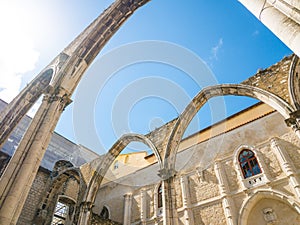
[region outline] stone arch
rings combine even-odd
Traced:
[[[34,222],[41,224],[50,224],[52,219],[53,213],[59,196],[63,196],[70,199],[74,202],[74,211],[75,211],[73,220],[75,223],[78,219],[78,215],[80,210],[80,204],[82,201],[84,194],[85,189],[86,191],[86,184],[82,176],[80,169],[72,167],[70,167],[60,171],[56,170],[51,174],[52,179],[51,182],[46,190],[45,196],[37,212]],[[65,195],[59,192],[59,188],[63,186],[70,178],[74,178],[77,182],[79,187],[78,188],[78,194],[76,200],[70,196]],[[64,162],[62,159],[59,163]],[[67,167],[70,165],[68,163]]]
[[[291,197],[281,192],[272,190],[272,191],[264,189],[259,189],[261,190],[256,190],[253,195],[249,196],[242,204],[239,212],[238,225],[246,225],[248,224],[248,220],[247,220],[253,208],[259,203],[259,201],[264,199],[275,200],[284,204],[295,210],[296,213],[300,214],[300,204],[295,200]]]
[[[47,89],[53,77],[54,72],[52,68],[46,68],[34,79],[24,88],[18,96],[14,98],[12,102],[8,104],[0,114],[0,147],[3,145],[9,136],[20,121],[26,114],[39,98]]]
[[[210,98],[220,96],[230,95],[251,97],[259,100],[267,104],[273,108],[277,111],[286,119],[290,118],[290,114],[294,111],[294,107],[291,106],[285,101],[279,97],[271,93],[256,87],[240,84],[226,84],[220,85],[212,86],[205,88],[196,95],[193,99],[188,105],[178,119],[170,136],[167,146],[166,151],[163,162],[165,169],[174,170],[175,167],[176,155],[179,145],[181,139],[190,122],[201,108]]]
[[[126,146],[132,142],[139,142],[143,143],[149,147],[154,153],[157,159],[161,169],[162,167],[162,161],[161,156],[159,152],[156,147],[150,139],[143,135],[139,134],[135,134],[131,133],[132,134],[127,134],[123,135],[120,139],[118,139],[110,149],[101,162],[98,166],[96,170],[99,174],[100,176],[104,177],[104,176],[112,163],[113,163],[116,158]]]
[[[54,79],[51,83],[52,88],[48,88],[47,92],[40,106],[29,127],[23,137],[16,151],[19,154],[14,154],[2,176],[4,181],[0,183],[0,217],[8,224],[17,222],[35,176],[38,170],[38,166],[36,162],[40,162],[44,155],[56,125],[63,111],[71,101],[71,97],[81,79],[88,68],[104,46],[117,31],[124,22],[139,8],[149,2],[149,0],[117,0],[112,3],[110,7],[97,17],[93,23],[81,33],[67,49],[71,56],[63,64],[59,72],[57,72]],[[4,119],[8,114],[10,118],[0,121],[9,121],[25,114],[27,110],[19,111],[21,104],[14,103],[5,110]],[[8,127],[12,130],[16,125],[9,122],[2,127]],[[31,98],[26,98],[21,95],[17,95],[19,99],[27,100]],[[30,91],[26,90],[22,94],[28,95]],[[0,138],[4,141],[9,137]],[[20,177],[26,177],[29,179],[20,179]],[[20,189],[21,185],[24,188]]]
[[[85,199],[86,202],[93,203],[95,199],[98,189],[107,171],[116,158],[126,146],[132,142],[141,142],[150,147],[153,151],[158,161],[158,163],[161,170],[162,168],[162,161],[161,156],[155,145],[152,142],[152,141],[145,136],[140,134],[131,134],[133,133],[124,135],[114,143],[114,144],[110,149],[108,153],[106,154],[97,167],[95,172],[88,186]]]
[[[291,103],[296,109],[300,109],[300,78],[299,80],[300,74],[300,61],[298,56],[294,54],[290,68],[288,80],[288,87],[290,98]]]
[[[51,219],[51,223],[52,225],[55,221],[55,224],[60,224],[59,222],[54,220],[54,218],[59,219],[57,220],[63,219],[59,216],[64,216],[65,224],[69,224],[73,223],[75,212],[76,214],[75,210],[76,200],[68,196],[64,195],[58,195],[58,196],[56,200],[55,208],[52,213]],[[56,211],[56,209],[60,209]],[[59,213],[59,215],[56,214]]]

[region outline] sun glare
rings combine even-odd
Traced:
[[[11,101],[14,96],[16,96],[20,89],[22,81],[22,74],[34,69],[35,64],[40,54],[34,49],[34,44],[32,32],[32,26],[33,24],[30,17],[30,13],[26,13],[25,9],[20,7],[21,6],[14,2],[2,1],[0,4],[0,25],[3,31],[0,37],[0,66],[1,70],[0,77],[0,98],[6,101]]]

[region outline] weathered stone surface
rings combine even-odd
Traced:
[[[289,95],[288,84],[288,79],[290,67],[292,60],[292,56],[288,56],[284,58],[279,62],[265,69],[260,69],[257,73],[241,83],[242,84],[244,84],[260,88],[268,91],[280,97],[286,101],[290,103],[291,103]]]

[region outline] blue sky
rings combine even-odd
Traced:
[[[101,69],[97,70],[97,64],[113,50],[117,51],[122,46],[127,46],[131,43],[151,40],[166,43],[191,52],[192,55],[197,55],[209,69],[213,75],[217,83],[238,83],[250,76],[255,74],[259,68],[266,68],[275,63],[285,56],[291,54],[290,50],[236,0],[212,0],[208,1],[198,0],[153,0],[141,8],[122,26],[105,47],[86,74],[90,74],[95,71],[101,76]],[[74,134],[72,117],[73,104],[68,107],[62,116],[56,131],[77,143],[82,144],[100,153],[109,148],[122,133],[130,132],[145,133],[158,126],[176,117],[183,109],[190,99],[194,97],[200,90],[198,83],[192,80],[192,76],[173,65],[162,63],[145,61],[125,67],[110,76],[109,81],[102,87],[94,101],[94,109],[86,109],[93,112],[95,128],[100,141],[90,140],[86,137],[81,138]],[[7,101],[45,66],[95,18],[113,1],[105,0],[92,0],[88,1],[78,0],[47,0],[43,1],[29,0],[25,3],[20,0],[13,0],[9,2],[0,2],[0,8],[2,24],[7,30],[1,41],[2,49],[8,49],[0,55],[0,64],[4,69],[0,85],[0,97]],[[194,132],[211,124],[255,102],[246,98],[234,97],[225,97],[226,113],[210,113],[210,104],[206,105],[197,116],[200,121],[190,132]],[[74,93],[73,98],[75,105],[77,93]],[[124,51],[120,57],[128,57]],[[161,86],[166,87],[161,93]],[[178,60],[186,60],[179,56]],[[186,62],[188,68],[190,62]],[[180,106],[176,106],[180,100]]]

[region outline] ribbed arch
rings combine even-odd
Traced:
[[[130,134],[123,135],[120,139],[118,139],[101,161],[97,167],[88,187],[85,199],[85,201],[92,202],[94,202],[98,189],[99,188],[103,178],[111,165],[119,154],[120,154],[125,147],[132,142],[141,142],[148,146],[154,153],[157,159],[160,169],[162,169],[162,160],[160,154],[155,146],[150,139],[143,135],[130,133]]]
[[[239,84],[226,84],[224,85],[220,85],[212,86],[205,88],[196,95],[193,99],[188,105],[178,119],[170,136],[163,162],[164,164],[164,168],[171,169],[175,168],[176,155],[181,140],[184,133],[191,121],[198,112],[207,101],[211,98],[219,96],[233,95],[238,96],[245,96],[257,99],[265,103],[273,108],[277,111],[286,119],[290,118],[290,113],[292,113],[295,109],[282,99],[275,95],[262,89],[247,85]]]
[[[59,188],[71,178],[74,178],[77,182],[79,186],[79,191],[76,199],[71,198],[70,196],[64,195],[63,194],[64,198],[68,198],[72,200],[74,204],[75,209],[74,210],[79,213],[80,207],[80,202],[81,204],[83,198],[84,192],[86,189],[86,184],[83,179],[81,172],[79,168],[70,167],[59,172],[53,179],[47,191],[47,196],[46,194],[41,205],[36,214],[36,216],[35,220],[40,221],[39,224],[50,224],[52,220],[53,213],[55,208],[56,202],[59,197],[62,193],[58,192]],[[73,220],[75,224],[78,219],[78,213],[77,214],[75,213]],[[48,215],[44,218],[42,214],[42,210],[46,210]],[[64,160],[59,161],[63,163]],[[67,162],[69,161],[64,161]]]

